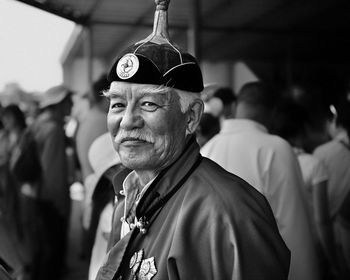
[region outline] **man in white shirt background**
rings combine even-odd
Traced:
[[[201,154],[213,160],[229,171],[241,177],[266,196],[271,206],[281,234],[291,252],[291,262],[289,278],[294,280],[305,279],[320,279],[320,275],[313,238],[311,231],[310,220],[306,210],[303,182],[299,165],[290,145],[280,137],[269,134],[267,129],[278,95],[274,88],[262,82],[252,82],[244,85],[237,96],[237,103],[235,117],[223,121],[220,133],[212,138],[201,150]]]

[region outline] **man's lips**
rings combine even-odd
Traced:
[[[142,139],[137,138],[133,138],[128,137],[121,139],[120,143],[123,144],[131,144],[129,145],[136,144],[146,144],[144,143],[151,144],[147,141]]]

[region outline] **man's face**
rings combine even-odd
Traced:
[[[113,82],[110,88],[110,105],[108,115],[108,128],[114,140],[114,146],[119,155],[123,165],[133,170],[159,171],[174,161],[182,151],[185,144],[186,132],[186,115],[181,112],[179,98],[174,92],[151,92],[158,87],[147,85]]]

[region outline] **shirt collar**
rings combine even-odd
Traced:
[[[135,210],[138,203],[140,199],[145,192],[154,180],[157,177],[155,177],[149,182],[145,185],[143,186],[140,181],[139,177],[135,171],[131,171],[124,180],[123,185],[123,194],[125,195],[124,216],[126,218],[130,217],[130,216],[134,217],[135,215]]]
[[[242,131],[251,130],[260,131],[265,133],[269,133],[268,132],[267,128],[263,125],[255,121],[248,119],[228,119],[223,121],[222,126],[220,133],[229,133]]]
[[[141,197],[143,194],[151,184],[154,180],[156,177],[156,176],[145,185],[143,186],[140,181],[139,177],[135,171],[133,171],[129,173],[124,180],[123,185],[123,189],[125,196],[129,196],[127,195],[135,192],[140,193]]]
[[[346,131],[344,130],[345,131],[341,131],[335,136],[334,140],[337,140],[335,141],[346,143],[344,144],[349,145],[349,138]]]
[[[298,155],[305,154],[305,152],[302,148],[298,147],[292,147],[295,154]]]

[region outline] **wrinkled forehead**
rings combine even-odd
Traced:
[[[149,84],[141,84],[122,82],[112,82],[109,90],[106,95],[111,98],[118,96],[129,96],[136,97],[140,98],[144,96],[158,97],[168,99],[172,97],[177,96],[176,91],[170,88],[162,86]]]

